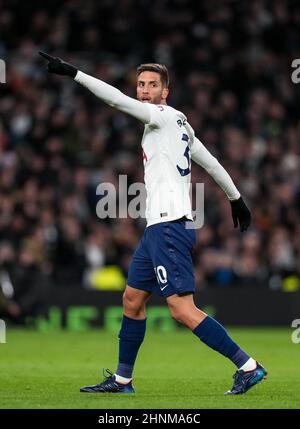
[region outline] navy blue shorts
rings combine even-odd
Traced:
[[[195,283],[192,256],[193,249],[196,242],[196,236],[195,229],[188,229],[184,226],[188,223],[192,226],[194,222],[181,219],[174,221],[161,223],[150,226],[145,229],[143,236],[133,256],[128,275],[128,280],[127,284],[131,287],[157,294],[166,298],[171,295],[176,294],[180,295],[195,292]]]

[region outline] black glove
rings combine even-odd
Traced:
[[[41,56],[49,61],[47,66],[48,72],[53,73],[55,73],[61,75],[67,75],[72,77],[73,79],[76,75],[78,70],[73,66],[56,57],[52,57],[52,56],[46,53],[39,51],[39,53]]]
[[[234,229],[238,227],[238,222],[240,225],[240,230],[241,232],[246,231],[249,226],[251,222],[251,214],[249,210],[243,200],[241,196],[240,198],[236,200],[230,201],[232,213],[232,217],[234,225]]]

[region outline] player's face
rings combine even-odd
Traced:
[[[138,76],[137,83],[137,98],[139,101],[146,102],[154,104],[166,104],[166,99],[168,95],[168,89],[163,86],[161,80],[160,74],[155,72],[148,71],[144,71]]]

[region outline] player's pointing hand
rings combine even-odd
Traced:
[[[73,79],[76,75],[78,70],[73,66],[70,64],[65,62],[61,59],[57,57],[54,57],[44,52],[40,51],[39,50],[39,55],[40,55],[48,61],[47,69],[49,73],[55,73],[55,74],[71,76]]]

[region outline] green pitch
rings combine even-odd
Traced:
[[[212,351],[186,330],[181,330],[176,333],[158,333],[148,332],[137,361],[134,382],[136,395],[92,394],[79,393],[79,386],[97,383],[102,377],[102,368],[107,367],[114,371],[117,361],[117,336],[103,331],[42,333],[12,330],[8,328],[6,344],[0,344],[0,408],[93,408],[97,409],[128,408],[179,408],[300,408],[300,345],[291,342],[291,329],[229,329],[230,335],[246,350],[261,361],[269,372],[269,378],[244,395],[233,397],[227,397],[222,394],[232,386],[232,376],[235,369],[231,362]]]

